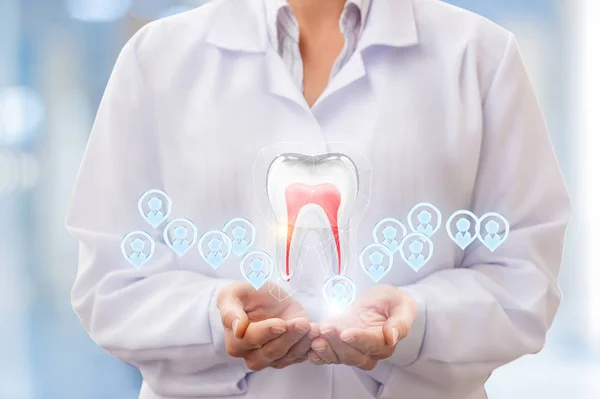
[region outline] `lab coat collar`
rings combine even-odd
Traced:
[[[207,42],[225,49],[249,52],[266,52],[268,48],[268,30],[264,6],[264,0],[222,0],[217,9],[213,24],[207,38]],[[412,0],[372,0],[363,32],[356,51],[361,51],[371,46],[378,45],[397,47],[415,46],[419,41]]]
[[[222,0],[218,6],[214,18],[214,22],[207,37],[207,42],[224,49],[236,51],[251,52],[266,52],[268,45],[268,33],[266,27],[266,22],[264,12],[264,0]]]
[[[380,45],[395,47],[408,47],[419,43],[419,40],[414,11],[413,0],[373,0],[368,15],[365,28],[357,47],[357,51],[361,51],[371,46]]]

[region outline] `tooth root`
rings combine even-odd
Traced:
[[[314,230],[314,232],[318,235],[320,259],[325,263],[328,275],[339,275],[341,271],[340,256],[338,248],[339,238],[337,240],[331,228],[330,229],[323,228]]]

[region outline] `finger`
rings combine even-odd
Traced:
[[[408,304],[404,304],[393,309],[391,315],[384,324],[383,331],[387,345],[393,347],[402,339],[408,335],[413,322],[416,316],[416,309],[412,309]]]
[[[331,347],[326,339],[321,336],[313,341],[311,345],[311,349],[317,354],[322,361],[328,364],[339,364],[340,362],[338,357]]]
[[[300,363],[307,360],[307,355],[311,348],[311,344],[313,340],[319,336],[319,329],[317,325],[313,323],[310,323],[310,331],[306,334],[295,344],[290,348],[286,355],[274,362],[273,367],[277,368],[281,368],[293,364]]]
[[[269,319],[257,322],[253,322],[249,324],[242,339],[244,346],[251,348],[259,348],[263,346],[268,342],[280,336],[286,332],[286,322],[283,320],[275,318]]]
[[[343,330],[340,335],[340,339],[348,345],[355,349],[356,349],[363,353],[368,355],[377,351],[386,346],[385,338],[382,330],[363,329],[355,328],[349,328]]]
[[[332,349],[339,359],[340,363],[351,366],[361,366],[367,363],[370,358],[363,353],[347,344],[341,340],[339,330],[336,328],[328,328],[324,327],[321,332],[323,337],[325,338]]]
[[[249,354],[246,360],[249,368],[253,370],[260,369],[267,367],[275,361],[282,358],[287,354],[291,347],[300,341],[310,330],[310,322],[306,319],[302,318],[288,322],[287,331],[275,339],[268,342],[263,346]]]
[[[227,329],[232,330],[236,337],[241,338],[244,334],[249,324],[249,320],[244,308],[243,303],[239,295],[232,289],[225,288],[219,295],[217,306],[220,310],[223,326]]]
[[[307,356],[310,362],[315,365],[323,365],[328,364],[324,362],[315,351],[311,350],[310,349]]]

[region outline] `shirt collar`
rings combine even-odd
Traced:
[[[268,50],[269,32],[272,26],[277,31],[277,14],[282,7],[289,6],[286,0],[225,0],[218,4],[213,24],[208,34],[207,41],[221,48],[250,52],[264,52]],[[347,0],[358,5],[361,10],[361,20],[364,20],[363,31],[356,50],[361,51],[370,46],[379,45],[398,47],[405,47],[414,45],[419,43],[417,27],[413,6],[413,0]]]
[[[290,15],[293,15],[291,8],[287,0],[265,0],[265,10],[270,40],[274,43],[278,43],[279,30],[278,25],[279,18],[281,18],[282,9],[287,9]],[[362,31],[365,26],[368,13],[372,0],[347,0],[344,9],[344,13],[347,8],[353,5],[359,10],[361,23],[360,31]],[[382,0],[386,2],[390,0]]]

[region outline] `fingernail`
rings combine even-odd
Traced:
[[[396,345],[398,341],[399,337],[399,333],[398,329],[394,327],[393,329],[392,327],[393,341],[394,345]]]
[[[271,332],[274,334],[278,335],[283,334],[286,330],[284,328],[278,327],[273,327],[272,329],[271,327]]]
[[[327,334],[334,330],[335,328],[331,326],[323,326],[321,329],[321,334]]]
[[[326,346],[322,346],[324,347],[320,347],[312,348],[317,352],[322,352],[326,350]]]
[[[315,354],[310,354],[309,356],[310,360],[315,361],[313,362],[317,362],[321,359]]]
[[[235,319],[232,324],[232,329],[234,333],[235,334],[236,334],[238,325],[239,325],[239,319]]]
[[[300,326],[295,326],[294,329],[295,332],[302,334],[306,334],[309,330],[298,327]]]
[[[342,335],[341,338],[344,342],[351,343],[355,341],[356,340],[354,336],[350,335]]]

